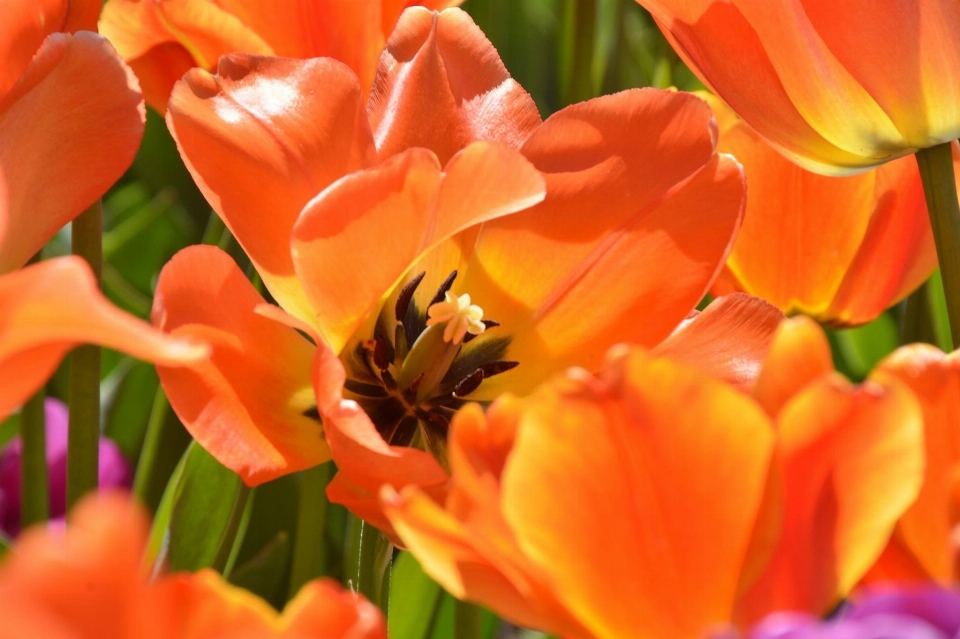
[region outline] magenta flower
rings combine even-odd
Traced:
[[[48,467],[50,508],[50,520],[60,520],[65,515],[67,447],[68,439],[68,408],[57,399],[47,398],[45,402],[46,430],[46,455]],[[21,442],[18,436],[0,452],[0,532],[13,536],[20,532],[20,470]],[[129,464],[115,443],[106,438],[101,438],[99,446],[99,487],[130,487],[132,480]]]
[[[778,613],[771,615],[754,627],[748,635],[748,639],[960,639],[960,591],[927,587],[905,590],[879,590],[867,593],[855,603],[848,606],[834,619],[823,621],[811,615],[796,613]],[[716,638],[734,639],[737,635],[726,634]]]

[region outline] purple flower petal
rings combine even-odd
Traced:
[[[46,434],[46,454],[50,495],[50,518],[55,519],[65,514],[66,472],[68,437],[68,410],[65,404],[54,398],[47,398],[45,402]],[[20,532],[20,477],[22,444],[20,438],[16,437],[0,453],[0,530],[12,536]],[[128,487],[132,484],[129,465],[114,442],[102,437],[99,443],[99,486],[104,487]]]

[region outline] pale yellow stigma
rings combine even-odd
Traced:
[[[430,306],[427,311],[428,315],[427,327],[446,322],[443,335],[444,341],[451,342],[456,345],[462,342],[467,333],[474,335],[479,335],[484,332],[486,327],[482,321],[483,315],[483,308],[473,304],[468,293],[458,297],[449,291],[445,295],[445,301],[436,303]]]

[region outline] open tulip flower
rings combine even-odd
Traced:
[[[453,418],[449,451],[451,474],[448,496],[439,501],[418,487],[382,488],[382,503],[395,531],[428,572],[455,596],[484,604],[518,623],[581,639],[694,639],[730,621],[745,626],[776,609],[825,614],[850,592],[883,549],[898,518],[916,497],[923,473],[922,415],[911,393],[900,384],[872,382],[856,387],[835,375],[817,376],[790,397],[775,392],[785,390],[778,362],[791,347],[790,336],[778,333],[757,383],[755,399],[693,369],[635,347],[616,346],[599,376],[576,368],[555,377],[524,398],[502,395],[485,412],[477,405],[466,406]]]
[[[174,85],[190,68],[200,67],[213,72],[221,55],[237,52],[298,58],[330,57],[346,63],[359,77],[364,90],[369,90],[381,50],[403,10],[412,4],[441,9],[460,4],[463,0],[283,0],[275,3],[258,0],[232,0],[228,3],[209,0],[109,0],[104,6],[99,26],[101,33],[111,41],[139,78],[148,104],[163,114]]]
[[[187,370],[160,369],[161,380],[178,415],[202,446],[251,485],[321,463],[333,455],[340,471],[327,493],[376,525],[389,529],[375,498],[380,485],[415,483],[441,493],[446,482],[446,430],[452,414],[468,400],[488,401],[505,390],[525,394],[545,377],[572,364],[597,369],[610,345],[630,340],[693,362],[734,383],[749,386],[781,314],[768,304],[747,296],[730,296],[695,316],[690,315],[723,263],[740,222],[744,193],[739,164],[714,150],[714,126],[707,104],[688,94],[639,89],[571,106],[542,123],[531,99],[508,75],[492,46],[463,11],[411,8],[404,13],[383,55],[369,103],[364,110],[360,84],[349,68],[329,59],[305,61],[234,55],[222,58],[217,77],[195,69],[175,88],[166,119],[197,182],[253,261],[280,308],[266,304],[229,257],[214,248],[190,248],[175,256],[161,274],[154,309],[155,324],[175,334],[197,335],[215,345],[211,361]]]
[[[280,615],[257,596],[228,584],[218,573],[208,570],[193,574],[169,574],[151,580],[141,564],[148,531],[148,520],[134,500],[119,493],[89,497],[71,514],[71,526],[65,531],[37,527],[26,531],[0,568],[0,639],[40,638],[55,639],[386,639],[385,623],[379,609],[355,594],[341,590],[335,583],[322,580],[306,584]]]
[[[919,172],[913,158],[902,158],[856,176],[827,177],[811,173],[782,157],[720,100],[709,94],[703,94],[713,109],[720,131],[718,150],[732,154],[743,164],[748,182],[748,197],[744,222],[722,276],[714,286],[715,295],[731,289],[747,292],[769,301],[788,314],[804,313],[836,326],[867,323],[922,284],[938,266]]]
[[[875,166],[902,155],[958,139],[960,129],[960,34],[951,26],[960,21],[960,5],[951,0],[763,0],[638,0],[656,19],[680,56],[714,93],[718,95],[757,132],[798,163],[819,172],[840,173]]]
[[[37,4],[36,0],[10,0],[4,3],[0,39],[0,150],[0,168],[6,176],[8,212],[5,239],[0,240],[0,275],[24,265],[56,232],[96,201],[130,166],[143,134],[145,111],[137,81],[107,40],[95,33],[99,0],[64,0]]]

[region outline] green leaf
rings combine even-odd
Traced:
[[[20,416],[19,412],[10,416],[6,419],[0,422],[0,450],[15,437],[19,433],[20,423]]]
[[[830,338],[838,368],[852,379],[857,381],[864,379],[876,364],[898,347],[898,330],[896,321],[890,313],[884,313],[873,322],[856,328],[838,330],[828,333]]]
[[[280,608],[282,607],[292,547],[290,534],[282,529],[261,550],[231,573],[229,580],[233,584],[246,589]]]
[[[2,560],[7,553],[11,550],[11,540],[7,537],[4,534],[0,533],[0,560]]]
[[[944,352],[951,352],[953,348],[953,340],[951,334],[948,313],[947,315],[946,301],[941,274],[938,269],[928,282],[930,312],[937,344]]]
[[[422,568],[415,558],[409,552],[401,552],[394,562],[391,583],[388,622],[390,639],[426,639],[431,636],[432,627],[439,609],[442,593],[441,587],[423,572]]]
[[[165,562],[170,571],[194,571],[209,567],[222,570],[226,567],[236,540],[242,537],[242,524],[250,491],[235,473],[224,467],[194,441],[185,452],[183,467],[177,482],[167,530],[162,534],[163,542],[156,560]]]
[[[430,639],[449,639],[455,636],[455,617],[456,599],[448,593],[444,592],[439,608]],[[481,613],[481,639],[495,639],[501,621],[492,613],[484,609]]]
[[[140,454],[152,405],[150,400],[154,397],[159,382],[154,365],[142,362],[133,362],[122,373],[108,401],[103,401],[105,418],[105,435],[117,443],[127,459],[136,462]]]

